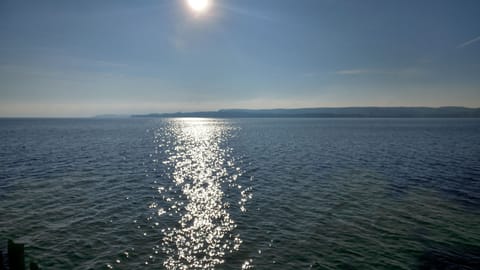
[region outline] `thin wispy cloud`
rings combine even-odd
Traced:
[[[376,74],[387,73],[384,71],[375,70],[367,69],[350,69],[346,70],[340,70],[336,72],[336,74],[341,75],[353,75],[370,74]]]
[[[475,43],[480,41],[480,36],[477,36],[477,37],[467,41],[463,43],[458,45],[457,48],[463,48]]]
[[[410,68],[390,69],[351,69],[339,70],[335,72],[335,74],[340,75],[347,75],[345,76],[352,75],[421,75],[427,73],[427,71],[426,70],[414,67],[408,67]]]

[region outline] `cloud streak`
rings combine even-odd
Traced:
[[[425,70],[413,67],[409,67],[411,68],[393,69],[386,70],[380,69],[351,69],[339,70],[335,72],[335,74],[340,75],[350,76],[359,75],[406,75],[404,76],[413,75],[422,75],[426,73],[427,71]]]
[[[477,36],[477,37],[467,41],[457,46],[457,48],[460,48],[458,49],[466,47],[472,44],[480,41],[480,36]]]
[[[340,70],[336,72],[336,74],[341,75],[353,75],[370,74],[383,74],[387,72],[383,71],[375,70],[365,69],[351,69],[347,70]]]

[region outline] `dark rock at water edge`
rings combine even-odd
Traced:
[[[0,270],[4,270],[5,269],[3,255],[3,253],[0,249]]]
[[[12,241],[13,240],[8,240],[8,265],[11,270],[23,270],[25,269],[24,250],[24,244],[17,244]]]
[[[0,270],[25,270],[25,249],[24,244],[16,243],[12,240],[8,240],[7,247],[7,255],[0,251]],[[39,266],[34,262],[31,261],[29,264],[29,270],[40,270]]]

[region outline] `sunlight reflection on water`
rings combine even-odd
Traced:
[[[231,155],[232,149],[222,145],[230,135],[233,128],[224,121],[205,119],[175,119],[170,121],[166,128],[155,133],[155,140],[159,151],[164,151],[167,156],[163,163],[168,169],[172,182],[170,186],[158,186],[157,190],[165,202],[169,205],[168,209],[159,208],[158,215],[166,214],[178,218],[178,225],[162,229],[162,250],[166,256],[163,265],[168,269],[212,269],[217,265],[224,263],[225,254],[238,250],[242,242],[239,235],[234,233],[236,225],[228,210],[231,206],[229,201],[225,199],[225,188],[229,187],[238,192],[240,199],[237,203],[242,212],[246,210],[244,205],[248,198],[248,189],[243,189],[234,182],[241,173],[240,168],[236,167],[235,160]]]

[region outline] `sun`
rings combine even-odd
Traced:
[[[209,0],[187,0],[187,2],[189,6],[194,12],[198,13],[202,13],[206,12],[209,8],[211,4],[211,1]]]

